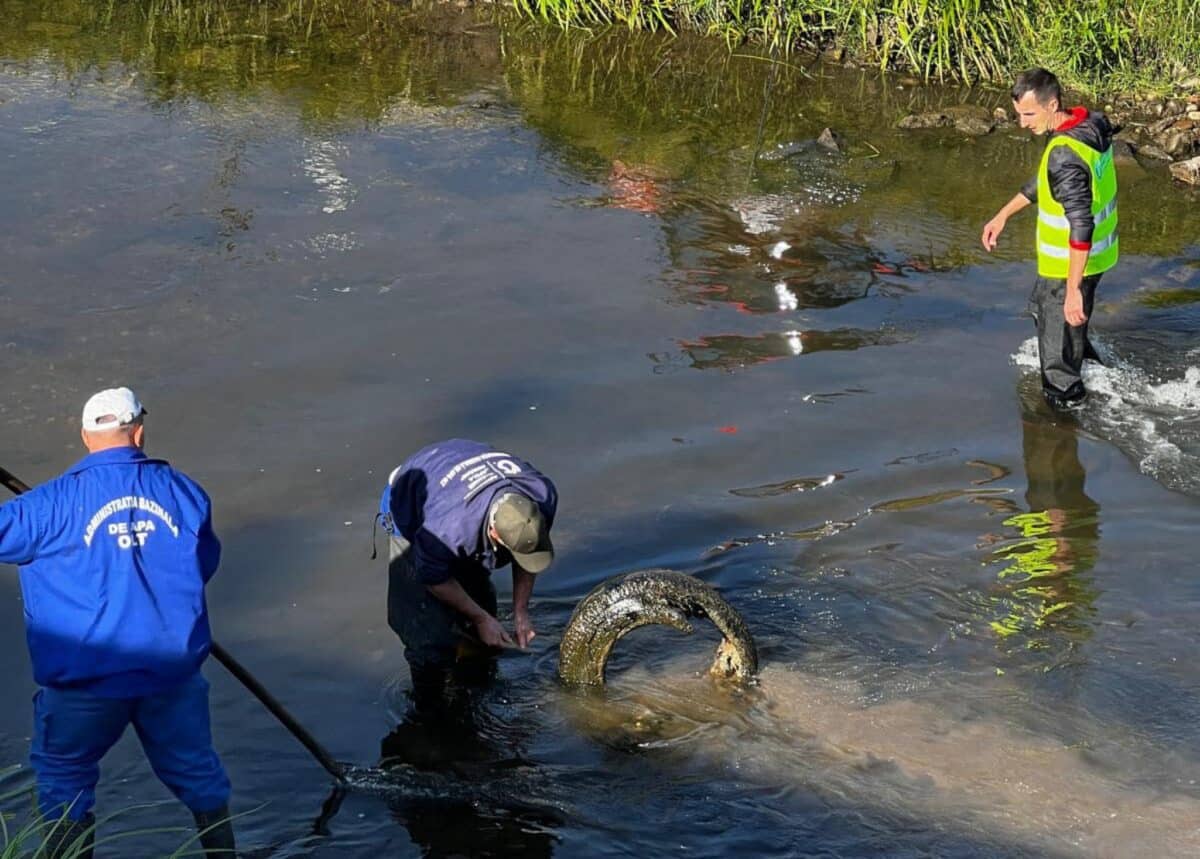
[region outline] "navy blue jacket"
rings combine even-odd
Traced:
[[[440,584],[453,577],[461,580],[489,574],[511,562],[511,555],[502,548],[496,552],[486,534],[488,512],[492,501],[500,493],[517,490],[538,504],[548,528],[553,524],[558,495],[552,482],[527,462],[483,443],[461,439],[452,439],[424,447],[392,472],[381,499],[381,518],[388,530],[412,543],[409,556],[425,585]]]
[[[103,697],[136,697],[162,691],[190,677],[208,655],[211,642],[204,589],[219,564],[220,545],[212,529],[210,499],[196,483],[161,460],[149,458],[137,447],[121,447],[90,454],[61,476],[0,506],[0,562],[19,564],[27,634],[35,680],[43,686],[83,688]]]

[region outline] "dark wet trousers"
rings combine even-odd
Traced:
[[[44,820],[55,829],[50,838],[60,852],[93,840],[95,795],[101,759],[132,723],[157,777],[192,811],[200,828],[210,830],[201,836],[201,845],[232,849],[233,835],[226,808],[231,785],[212,745],[208,703],[208,684],[199,672],[176,686],[155,694],[134,698],[104,698],[80,689],[43,688],[34,695],[35,724],[30,760],[37,777],[38,806]]]
[[[1081,376],[1083,360],[1087,359],[1100,360],[1088,338],[1088,321],[1079,327],[1067,324],[1064,314],[1066,279],[1049,279],[1038,276],[1029,300],[1029,313],[1033,317],[1037,331],[1043,393],[1050,405],[1061,407],[1083,399],[1087,393]],[[1102,275],[1098,274],[1083,278],[1081,285],[1084,311],[1089,320],[1093,311],[1095,292]]]
[[[404,644],[412,680],[412,701],[416,713],[436,718],[446,712],[446,683],[452,672],[469,674],[474,670],[487,672],[491,665],[479,664],[477,668],[469,663],[478,661],[458,662],[461,655],[475,646],[475,636],[469,620],[429,592],[408,556],[409,543],[403,538],[394,535],[390,538],[389,560],[388,623]],[[497,610],[497,595],[489,576],[481,571],[479,576],[459,580],[464,590],[483,609],[495,617]]]

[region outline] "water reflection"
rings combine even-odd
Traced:
[[[992,562],[1004,565],[997,574],[1000,591],[995,598],[999,611],[990,626],[1010,650],[1072,649],[1091,634],[1094,603],[1098,595],[1089,574],[1097,559],[1100,533],[1099,506],[1085,491],[1086,474],[1078,454],[1077,424],[1071,415],[1052,412],[1042,401],[1026,377],[1019,392],[1023,438],[1023,454],[1027,483],[1025,497],[1027,510],[1004,519],[1010,535],[992,553]]]
[[[510,804],[496,806],[486,803],[424,798],[406,798],[399,793],[387,803],[392,816],[406,828],[414,844],[421,846],[423,857],[479,856],[489,857],[550,857],[558,840],[554,830],[565,822],[545,808],[524,807],[519,795],[513,796]],[[449,773],[467,783],[485,784],[498,778],[501,770],[523,766],[521,757],[504,757],[497,745],[486,740],[471,717],[450,719],[438,724],[410,719],[399,724],[381,740],[381,767],[409,765]]]
[[[870,346],[890,345],[912,339],[904,332],[887,328],[878,330],[842,329],[827,331],[812,330],[752,335],[719,335],[680,342],[681,351],[678,355],[662,354],[651,356],[656,364],[683,363],[696,369],[717,369],[732,370],[786,358],[826,351],[851,351]]]
[[[397,774],[397,789],[379,791],[392,815],[426,857],[550,857],[559,839],[556,830],[567,821],[552,803],[537,800],[541,792],[528,781],[539,777],[522,749],[527,739],[521,726],[499,719],[492,710],[501,694],[494,661],[477,659],[465,661],[446,686],[446,695],[435,709],[427,703],[420,711],[412,707],[380,741],[379,785],[387,786],[389,770]],[[416,773],[445,780],[456,789],[440,797],[436,790],[404,790]],[[328,799],[313,829],[318,834],[328,834],[328,824],[340,808],[344,793],[340,788]]]
[[[983,163],[999,183],[1019,184],[1029,168],[1028,144],[1000,135],[931,152],[927,139],[899,131],[881,119],[970,101],[1008,107],[1004,94],[904,85],[870,70],[782,67],[731,51],[720,41],[610,30],[563,33],[531,25],[503,9],[483,6],[464,12],[445,4],[397,4],[383,0],[301,3],[202,0],[186,3],[157,0],[101,5],[78,0],[0,0],[0,57],[11,63],[49,63],[54,73],[101,82],[113,97],[137,92],[153,104],[185,106],[196,100],[257,118],[299,119],[310,127],[351,129],[380,123],[448,120],[445,106],[462,105],[475,113],[513,104],[565,162],[602,185],[608,173],[634,212],[662,211],[661,189],[623,194],[617,160],[629,166],[632,181],[672,179],[703,198],[720,188],[721,208],[745,230],[751,223],[786,228],[785,216],[846,210],[847,220],[877,228],[873,214],[882,208],[901,229],[909,253],[958,249],[988,210],[977,192],[977,166]],[[1163,195],[1157,178],[1124,189],[1141,214],[1128,225],[1131,247],[1171,254],[1188,235],[1168,228],[1190,214],[1190,201],[1182,194]],[[841,135],[843,155],[814,143],[826,126]],[[932,183],[929,171],[957,158],[967,163],[963,169],[939,169]],[[768,99],[763,96],[767,75],[773,76]]]

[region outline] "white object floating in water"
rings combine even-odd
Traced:
[[[802,332],[796,331],[791,331],[786,333],[787,340],[789,347],[794,355],[801,355],[804,350],[802,336]],[[804,401],[809,401],[811,395],[805,395]]]
[[[792,246],[785,241],[779,241],[770,249],[770,256],[775,259],[782,259],[783,254]]]
[[[796,310],[798,307],[798,298],[792,290],[783,281],[775,284],[774,288],[777,298],[780,311]]]

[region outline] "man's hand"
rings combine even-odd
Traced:
[[[1003,214],[999,214],[984,225],[981,237],[982,243],[985,249],[990,253],[997,245],[998,238],[1004,229],[1006,224],[1007,218]]]
[[[1082,326],[1088,318],[1084,311],[1082,293],[1080,289],[1067,287],[1064,303],[1064,316],[1067,323],[1074,327]]]
[[[495,648],[511,647],[515,645],[513,640],[505,630],[498,620],[490,615],[486,615],[475,622],[475,627],[480,639],[485,645]]]
[[[515,639],[518,647],[525,649],[528,645],[536,635],[529,617],[527,613],[523,612],[515,612],[514,617]]]

